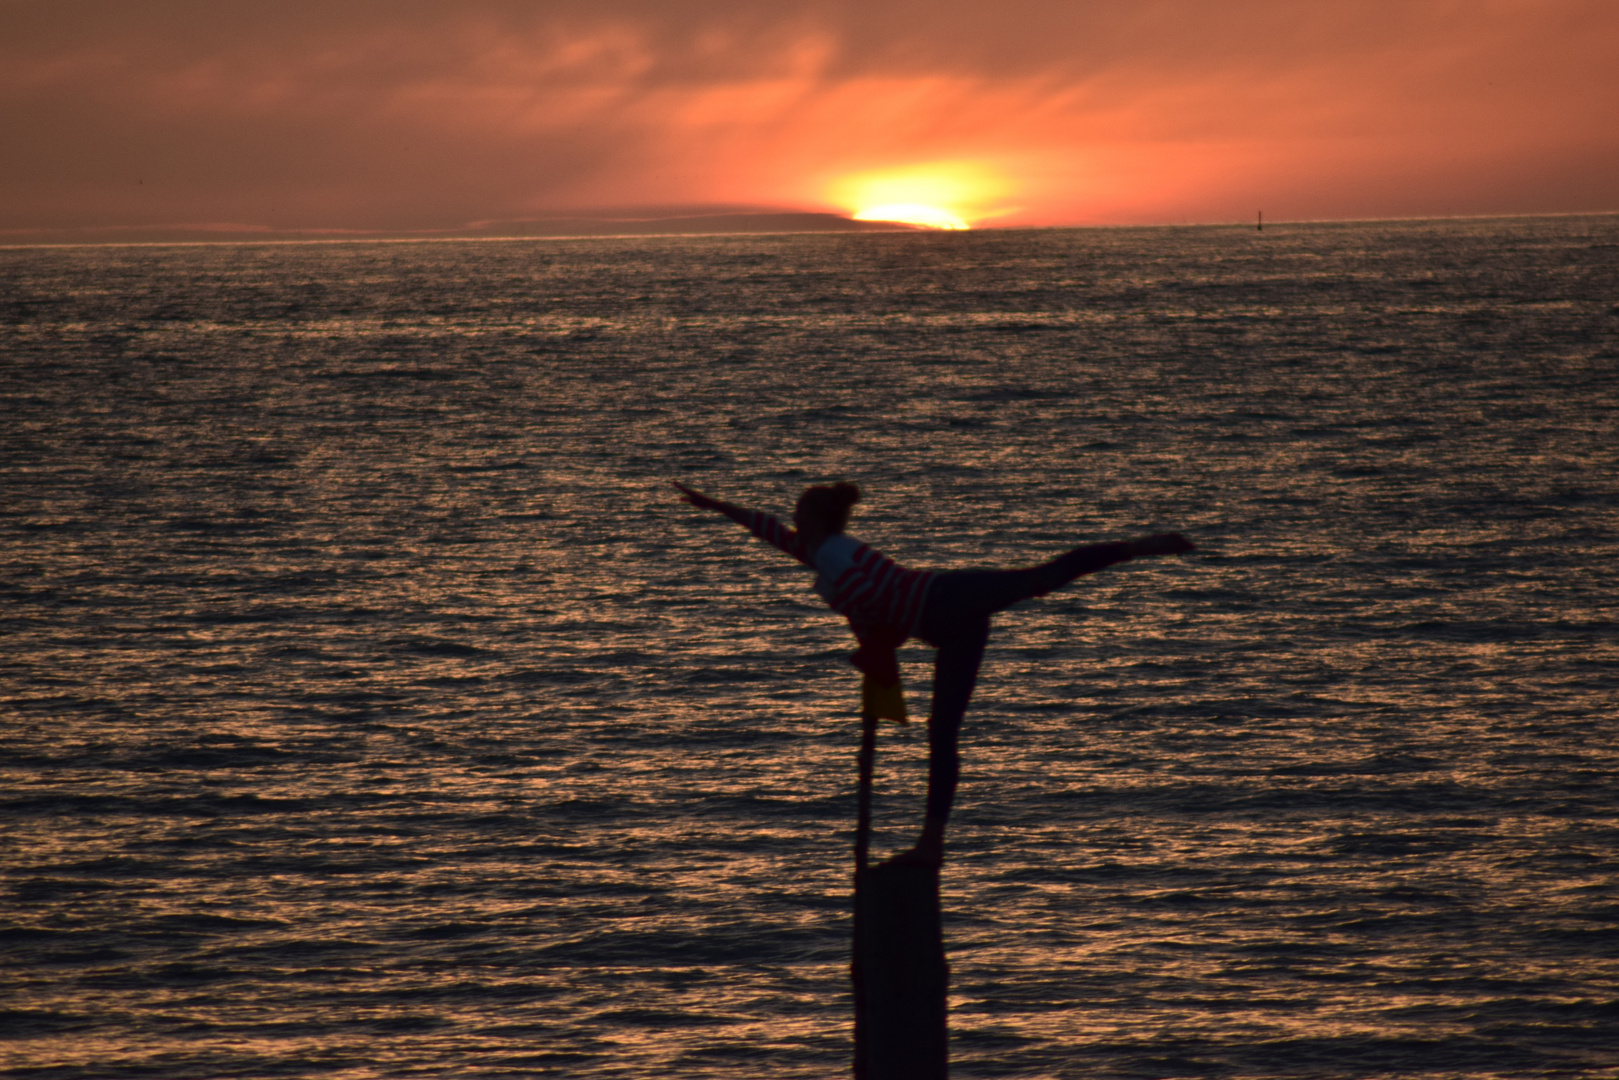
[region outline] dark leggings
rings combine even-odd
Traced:
[[[987,640],[990,615],[1025,599],[1043,595],[1076,578],[1129,558],[1125,545],[1112,543],[1079,547],[1049,562],[1031,568],[999,571],[954,571],[939,573],[930,588],[916,634],[937,650],[929,730],[929,776],[926,815],[941,822],[949,816],[959,776],[959,731],[972,693]]]

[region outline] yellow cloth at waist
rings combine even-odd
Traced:
[[[861,690],[862,716],[890,720],[903,724],[908,722],[902,683],[897,681],[890,685],[880,684],[868,674],[862,678]]]

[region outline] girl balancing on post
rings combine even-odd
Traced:
[[[927,572],[907,569],[844,532],[851,508],[861,495],[853,483],[809,487],[799,498],[793,516],[796,529],[787,529],[774,517],[709,497],[677,482],[673,484],[692,505],[722,513],[817,572],[814,588],[834,610],[847,617],[860,646],[850,659],[864,674],[863,696],[866,712],[887,718],[905,720],[896,650],[908,637],[916,636],[937,649],[929,732],[929,771],[925,823],[917,844],[889,861],[937,866],[942,860],[944,834],[959,775],[958,736],[988,637],[990,615],[1022,600],[1043,595],[1081,576],[1133,558],[1182,554],[1195,546],[1175,532],[1126,541],[1077,547],[1051,561],[1025,569]]]

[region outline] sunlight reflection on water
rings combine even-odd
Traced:
[[[791,563],[670,498],[672,476],[780,512],[804,482],[845,475],[866,485],[855,531],[909,565],[1019,564],[1088,540],[1174,526],[1203,547],[1181,563],[1122,567],[1001,617],[972,715],[945,899],[958,1075],[1519,1075],[1609,1069],[1614,1035],[1616,436],[1615,218],[1303,228],[656,239],[626,241],[6,250],[0,253],[6,398],[4,549],[7,1054],[21,1076],[830,1075],[848,1066],[848,872],[854,736],[849,640]],[[908,843],[920,803],[925,731],[885,730],[878,807],[881,844]],[[926,698],[928,650],[904,651],[915,711]]]

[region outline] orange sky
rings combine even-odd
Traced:
[[[1619,4],[1609,0],[1207,0],[780,3],[732,0],[502,2],[0,0],[0,242],[112,235],[179,226],[407,232],[462,229],[592,208],[750,206],[855,212],[852,176],[956,176],[961,215],[979,224],[1155,223],[1286,219],[1619,210]]]

